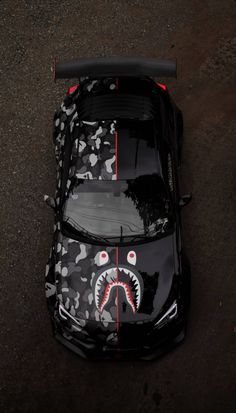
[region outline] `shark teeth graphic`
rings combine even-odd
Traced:
[[[104,297],[100,306],[99,305],[99,310],[102,312],[109,299],[110,293],[113,287],[121,287],[124,289],[127,301],[130,305],[134,313],[136,312],[136,308],[134,303],[133,301],[132,294],[129,287],[126,283],[118,281],[117,281],[107,285],[105,292]]]
[[[118,287],[124,289],[126,299],[128,303],[132,309],[134,313],[138,310],[141,300],[141,288],[139,280],[135,273],[131,270],[125,267],[119,266],[118,268],[114,267],[107,269],[100,274],[96,282],[95,287],[95,303],[97,308],[102,312],[104,308],[108,302],[112,291],[114,287]],[[124,282],[123,280],[120,280],[120,276],[117,276],[117,270],[119,274],[124,273],[128,278],[128,282]]]

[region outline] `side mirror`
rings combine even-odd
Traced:
[[[186,195],[181,196],[179,200],[179,206],[182,207],[187,205],[191,202],[192,198],[192,194],[184,194]]]
[[[46,204],[50,207],[55,210],[56,208],[56,202],[54,198],[47,195],[44,195],[44,200]]]

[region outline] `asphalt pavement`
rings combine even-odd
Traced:
[[[236,333],[235,196],[236,124],[235,120],[236,14],[236,2],[232,0],[209,0],[81,1],[63,0],[59,1],[1,0],[0,5],[0,67],[1,85],[0,140],[1,150],[0,173],[0,280],[0,413],[72,413],[76,412],[101,413],[150,413],[154,412],[175,413],[236,412]],[[170,92],[183,111],[185,124],[185,136],[181,174],[182,193],[193,192],[193,202],[184,209],[183,219],[185,248],[192,264],[192,300],[188,333],[184,343],[166,356],[154,362],[98,362],[84,361],[53,340],[44,294],[44,272],[51,241],[53,222],[52,212],[43,204],[43,194],[53,194],[55,185],[55,165],[51,135],[53,113],[63,99],[68,82],[53,83],[50,68],[54,56],[62,60],[78,57],[107,56],[113,55],[178,58],[178,80],[167,81]]]

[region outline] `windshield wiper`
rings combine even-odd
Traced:
[[[132,243],[133,241],[142,240],[147,240],[151,238],[154,238],[160,236],[164,236],[168,231],[162,227],[151,231],[152,232],[147,232],[143,234],[137,235],[132,238]]]
[[[122,242],[123,238],[123,228],[121,224],[120,229],[120,233],[121,231],[120,238],[120,242]]]
[[[101,241],[108,243],[110,243],[108,238],[107,240],[107,238],[95,235],[86,230],[72,219],[73,218],[68,217],[64,217],[67,219],[63,221],[66,226],[69,226],[69,231],[73,233],[79,234],[81,237],[86,238],[90,240]]]

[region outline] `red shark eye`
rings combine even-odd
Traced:
[[[127,256],[127,260],[130,264],[135,265],[136,263],[136,253],[134,251],[130,251]]]
[[[100,265],[104,265],[108,262],[109,258],[108,253],[105,251],[103,251],[100,253],[99,262]]]

